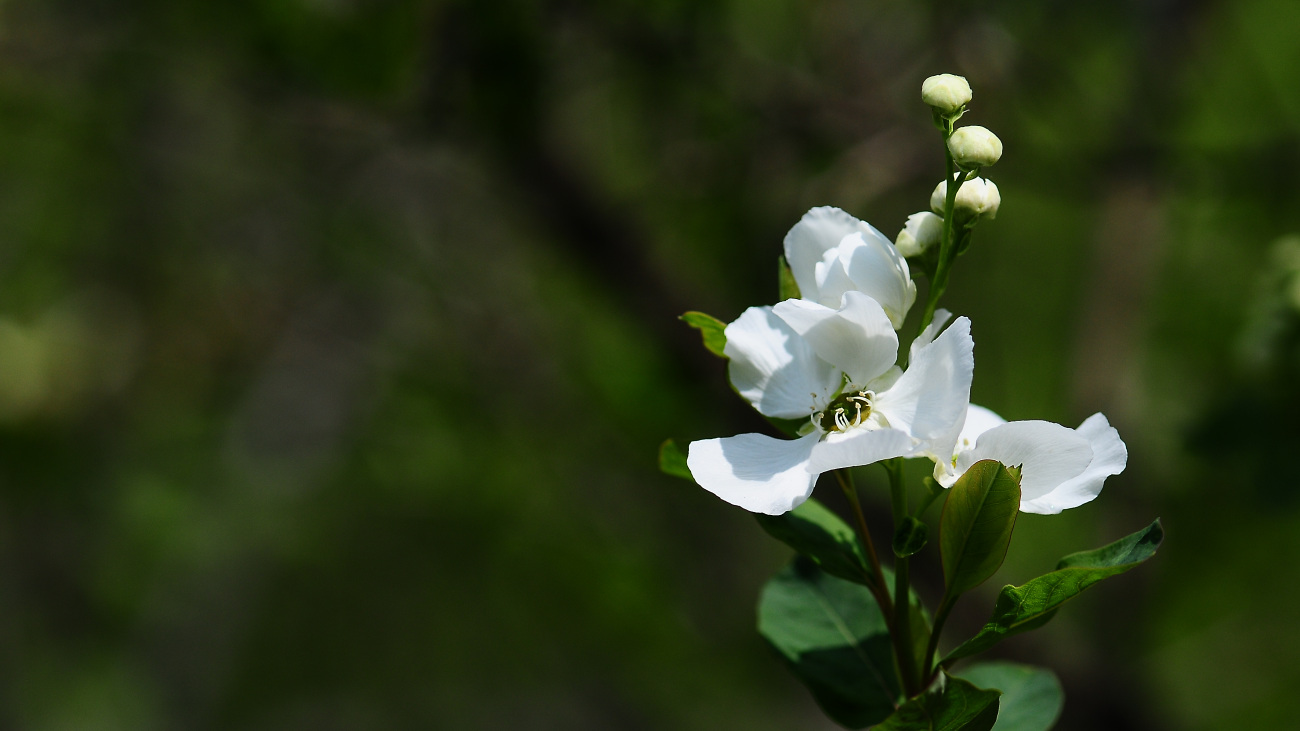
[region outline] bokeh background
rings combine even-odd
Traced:
[[[998,586],[1048,571],[1060,555],[1110,541],[1163,516],[1169,539],[1154,561],[1081,597],[1045,629],[1004,643],[996,654],[1056,668],[1068,694],[1062,729],[1289,729],[1300,711],[1299,607],[1300,303],[1300,192],[1300,11],[1286,0],[995,3],[754,0],[226,0],[6,0],[0,7],[0,727],[16,729],[831,729],[753,631],[759,587],[789,556],[743,512],[655,469],[657,444],[765,428],[726,388],[723,369],[675,315],[696,308],[730,321],[748,305],[773,302],[781,236],[811,205],[839,205],[893,235],[936,184],[943,156],[918,87],[933,72],[963,73],[976,90],[971,122],[997,131],[1008,152],[992,173],[1004,205],[961,261],[945,304],[975,321],[977,401],[1009,417],[1077,422],[1101,409],[1128,439],[1130,466],[1095,502],[1057,517],[1022,516],[1007,565],[985,591],[963,601],[950,626],[974,630]],[[868,502],[883,512],[879,475],[863,470]]]

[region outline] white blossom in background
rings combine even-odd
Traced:
[[[920,255],[932,246],[940,243],[943,235],[943,217],[927,211],[915,213],[909,216],[904,228],[900,231],[895,240],[895,245],[900,255],[904,257],[911,257]]]
[[[1127,449],[1117,432],[1100,413],[1092,415],[1075,430],[1047,421],[1025,421],[1007,422],[991,410],[971,404],[950,462],[937,462],[934,477],[943,487],[950,487],[975,462],[991,458],[1005,465],[1022,467],[1020,512],[1040,514],[1054,514],[1089,502],[1100,494],[1105,478],[1122,472],[1127,463]]]
[[[994,182],[977,177],[963,182],[959,188],[955,200],[955,214],[967,218],[975,218],[994,219],[1000,205],[1000,192]],[[947,196],[948,180],[938,183],[931,196],[931,208],[937,214],[942,215]]]
[[[916,286],[911,278],[908,266],[891,241],[869,224],[836,207],[816,207],[807,212],[787,234],[784,241],[785,254],[802,298],[833,308],[839,308],[845,291],[862,292],[878,302],[888,316],[895,330],[900,328],[916,297]]]
[[[821,472],[904,456],[951,455],[966,413],[973,370],[973,348],[969,320],[961,317],[939,336],[937,326],[929,327],[912,347],[909,368],[904,372],[895,365],[898,343],[891,321],[879,303],[861,292],[847,292],[836,310],[806,299],[788,300],[773,307],[751,308],[726,327],[726,354],[731,361],[729,375],[737,391],[763,415],[776,418],[809,420],[797,439],[779,439],[756,433],[691,442],[686,462],[696,482],[722,499],[750,511],[774,515],[787,512],[807,500]]]

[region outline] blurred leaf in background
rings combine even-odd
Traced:
[[[933,72],[970,77],[982,118],[1008,145],[996,173],[1005,204],[965,257],[947,302],[974,321],[980,367],[973,398],[1007,416],[1072,422],[1104,410],[1129,442],[1131,465],[1094,503],[1048,521],[1024,516],[1003,569],[960,607],[952,626],[978,629],[999,589],[1051,569],[1034,560],[1101,545],[1158,512],[1171,534],[1159,560],[1081,598],[1049,628],[1002,643],[1003,655],[1032,663],[1050,657],[1067,695],[1060,728],[1284,728],[1300,709],[1290,688],[1300,631],[1283,608],[1298,603],[1291,568],[1300,551],[1295,482],[1273,452],[1208,437],[1263,393],[1294,400],[1259,384],[1279,382],[1235,355],[1253,330],[1270,244],[1298,230],[1292,171],[1300,168],[1298,11],[1282,0],[1136,4],[681,2],[253,0],[131,4],[12,0],[0,6],[0,661],[0,726],[29,729],[274,728],[824,728],[827,721],[754,633],[753,598],[788,555],[740,512],[654,469],[659,441],[766,428],[727,393],[721,364],[676,317],[698,309],[730,322],[746,305],[775,299],[771,267],[785,232],[811,205],[838,205],[893,235],[926,200],[943,162],[915,90]]]

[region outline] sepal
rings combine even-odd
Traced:
[[[802,296],[800,289],[788,262],[784,256],[778,256],[778,285],[779,301],[783,301],[789,299],[798,299]]]
[[[688,311],[678,318],[700,332],[704,345],[710,352],[719,357],[726,358],[724,351],[727,339],[725,333],[726,324],[716,318],[698,311]]]

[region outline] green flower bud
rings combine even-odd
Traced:
[[[943,234],[943,219],[939,216],[929,212],[919,212],[909,216],[904,229],[900,231],[895,241],[895,245],[899,253],[905,257],[918,256],[930,247],[940,242]]]
[[[948,140],[948,148],[955,162],[964,169],[991,166],[999,160],[1003,151],[1003,145],[999,138],[983,126],[966,126],[956,129]]]
[[[1000,194],[996,185],[991,181],[977,177],[971,180],[963,182],[957,193],[954,206],[954,215],[957,220],[964,221],[975,219],[994,219],[1000,205]],[[942,216],[947,193],[947,181],[941,181],[932,193],[931,200],[931,209]]]
[[[948,74],[941,74],[927,78],[922,84],[922,99],[924,103],[947,115],[954,114],[971,101],[973,94],[970,86],[964,77]]]

